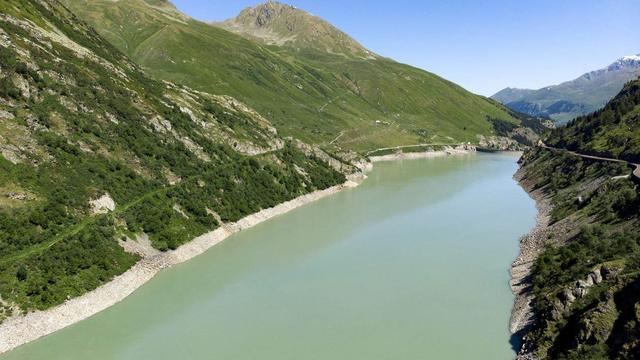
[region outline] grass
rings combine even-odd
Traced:
[[[262,45],[210,25],[193,20],[185,22],[168,19],[164,13],[150,7],[142,0],[113,2],[104,0],[81,1],[67,0],[68,5],[120,49],[158,78],[178,82],[206,92],[231,95],[249,104],[269,119],[284,136],[292,136],[310,143],[324,144],[345,133],[335,144],[344,148],[364,152],[377,148],[425,142],[416,130],[427,129],[429,134],[453,138],[455,142],[478,142],[476,135],[491,135],[495,133],[487,117],[518,123],[504,108],[433,74],[383,58],[372,60],[330,54],[312,50],[293,51],[287,48]],[[374,126],[377,119],[394,125],[388,128]]]

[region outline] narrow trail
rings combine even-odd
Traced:
[[[583,154],[565,149],[548,146],[541,141],[538,144],[538,146],[546,149],[564,152],[580,157],[587,159],[602,161],[622,163],[626,164],[635,168],[632,173],[633,177],[640,181],[640,164],[635,163],[628,161],[614,158],[610,158]]]
[[[77,234],[87,226],[94,223],[101,216],[88,216],[80,222],[65,229],[48,241],[26,248],[11,255],[0,259],[0,265],[2,265],[26,258],[30,256],[43,251],[53,246],[66,238]],[[107,216],[115,216],[124,212],[133,206],[157,194],[158,194],[166,191],[173,187],[163,187],[144,194],[128,203],[118,207],[113,211],[105,215]]]
[[[329,145],[333,144],[343,136],[345,132],[345,130],[344,130],[340,132],[338,136],[329,142]]]
[[[319,112],[323,112],[327,106],[331,104],[342,97],[344,94],[337,96],[336,97],[331,99],[320,107],[318,110]]]
[[[199,176],[195,176],[185,179],[176,185],[164,186],[143,194],[127,203],[121,205],[117,205],[116,209],[106,214],[96,216],[89,215],[79,222],[66,228],[49,240],[26,248],[8,256],[0,257],[0,265],[4,265],[12,262],[26,258],[50,248],[66,238],[77,234],[87,226],[93,224],[102,216],[106,216],[113,217],[125,212],[132,207],[156,195],[167,191],[178,185],[197,180]]]

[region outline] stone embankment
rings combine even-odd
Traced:
[[[372,162],[404,160],[426,158],[430,158],[451,155],[460,155],[465,154],[472,153],[476,151],[476,147],[471,145],[460,145],[453,147],[446,147],[441,150],[435,151],[411,152],[403,152],[399,151],[395,153],[386,155],[378,156],[371,156],[370,159]]]

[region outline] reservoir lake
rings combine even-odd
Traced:
[[[477,154],[377,163],[362,185],[322,199],[234,235],[197,258],[164,271],[120,303],[84,321],[0,356],[8,360],[142,359],[309,360],[446,359],[507,360],[515,356],[509,342],[508,322],[513,299],[509,286],[509,266],[518,254],[518,239],[535,225],[536,205],[511,177],[517,169],[518,153]]]

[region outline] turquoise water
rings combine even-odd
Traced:
[[[399,359],[513,359],[509,343],[508,320],[513,298],[508,287],[508,269],[518,250],[518,238],[535,225],[535,204],[511,178],[517,167],[515,154],[479,154],[466,156],[379,163],[362,186],[328,197],[235,235],[203,255],[172,269],[166,270],[121,303],[85,321],[1,356],[0,359],[280,359],[348,359],[352,360]]]

